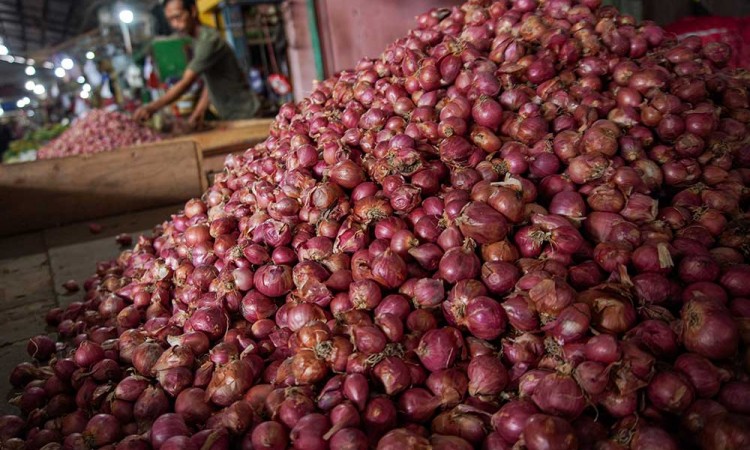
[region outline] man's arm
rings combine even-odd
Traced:
[[[209,104],[209,95],[207,86],[204,86],[202,90],[201,95],[197,103],[194,111],[191,115],[189,119],[190,125],[196,128],[202,124],[204,116],[208,108]]]
[[[188,68],[184,73],[182,78],[174,85],[160,98],[150,103],[139,108],[134,114],[134,118],[137,120],[146,120],[152,116],[155,112],[172,103],[181,97],[199,77],[198,73]]]

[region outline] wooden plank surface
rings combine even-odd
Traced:
[[[215,155],[204,157],[202,166],[205,173],[208,174],[213,174],[218,173],[223,171],[226,157],[226,155]]]
[[[243,152],[254,145],[268,138],[272,119],[252,119],[247,120],[220,122],[214,123],[211,130],[187,135],[171,139],[166,142],[183,142],[188,141],[195,142],[200,151],[203,174],[202,180],[205,184],[204,189],[208,187],[215,174],[223,170],[225,158],[228,154]]]
[[[219,122],[209,131],[194,133],[170,139],[163,142],[195,142],[201,150],[204,157],[220,154],[225,154],[237,151],[241,151],[257,143],[262,141],[268,137],[272,119],[252,119],[237,121]]]
[[[14,236],[10,238],[0,238],[0,318],[4,315],[5,311],[21,307],[36,302],[48,302],[55,298],[52,294],[52,279],[43,236],[40,232]],[[0,334],[5,338],[5,333],[0,330]],[[8,340],[0,340],[1,345]]]
[[[82,286],[85,279],[95,272],[95,262],[115,259],[123,249],[115,241],[115,236],[121,233],[129,233],[135,245],[140,235],[152,235],[154,226],[161,224],[184,207],[184,203],[154,209],[96,220],[102,228],[101,232],[95,235],[91,233],[86,223],[79,223],[45,230],[42,232],[47,250],[56,298],[59,305],[66,305],[74,301],[83,301],[84,289],[69,295],[62,287],[63,282],[74,279]]]
[[[140,210],[179,203],[193,197],[200,196],[206,186],[201,166],[201,155],[193,141],[175,142],[167,141],[149,145],[117,150],[112,152],[10,165],[0,165],[0,210],[3,218],[0,222],[0,235],[8,235]]]

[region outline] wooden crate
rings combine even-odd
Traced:
[[[187,141],[167,141],[158,143],[97,154],[0,166],[0,235],[9,235],[162,206],[176,204],[201,195],[207,186],[202,169],[202,155],[195,142]]]
[[[211,184],[214,174],[223,170],[225,158],[228,154],[241,152],[264,140],[268,137],[272,119],[252,119],[248,120],[218,122],[212,130],[187,135],[169,140],[169,142],[195,142],[202,152],[202,168],[203,176],[207,183]]]
[[[0,228],[0,236],[41,229],[183,202],[192,197],[200,196],[207,187],[212,174],[222,170],[225,155],[240,152],[267,138],[272,119],[253,119],[240,121],[220,122],[211,130],[165,140],[157,143],[97,154],[0,166]]]

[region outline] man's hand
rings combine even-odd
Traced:
[[[193,130],[197,130],[203,127],[205,114],[209,107],[210,103],[209,95],[208,90],[205,85],[202,89],[199,99],[195,106],[195,108],[189,119],[189,124]]]
[[[153,109],[152,104],[146,104],[137,109],[133,115],[134,120],[141,122],[145,121],[151,118],[155,111]]]
[[[193,130],[199,130],[203,128],[204,124],[205,111],[195,110],[190,116],[188,122],[190,126]]]

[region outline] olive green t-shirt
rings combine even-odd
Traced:
[[[193,58],[187,68],[202,75],[207,86],[211,102],[217,110],[221,119],[228,120],[248,119],[253,117],[257,111],[259,104],[257,97],[250,89],[245,76],[231,48],[215,29],[201,25],[197,38],[193,42]]]

